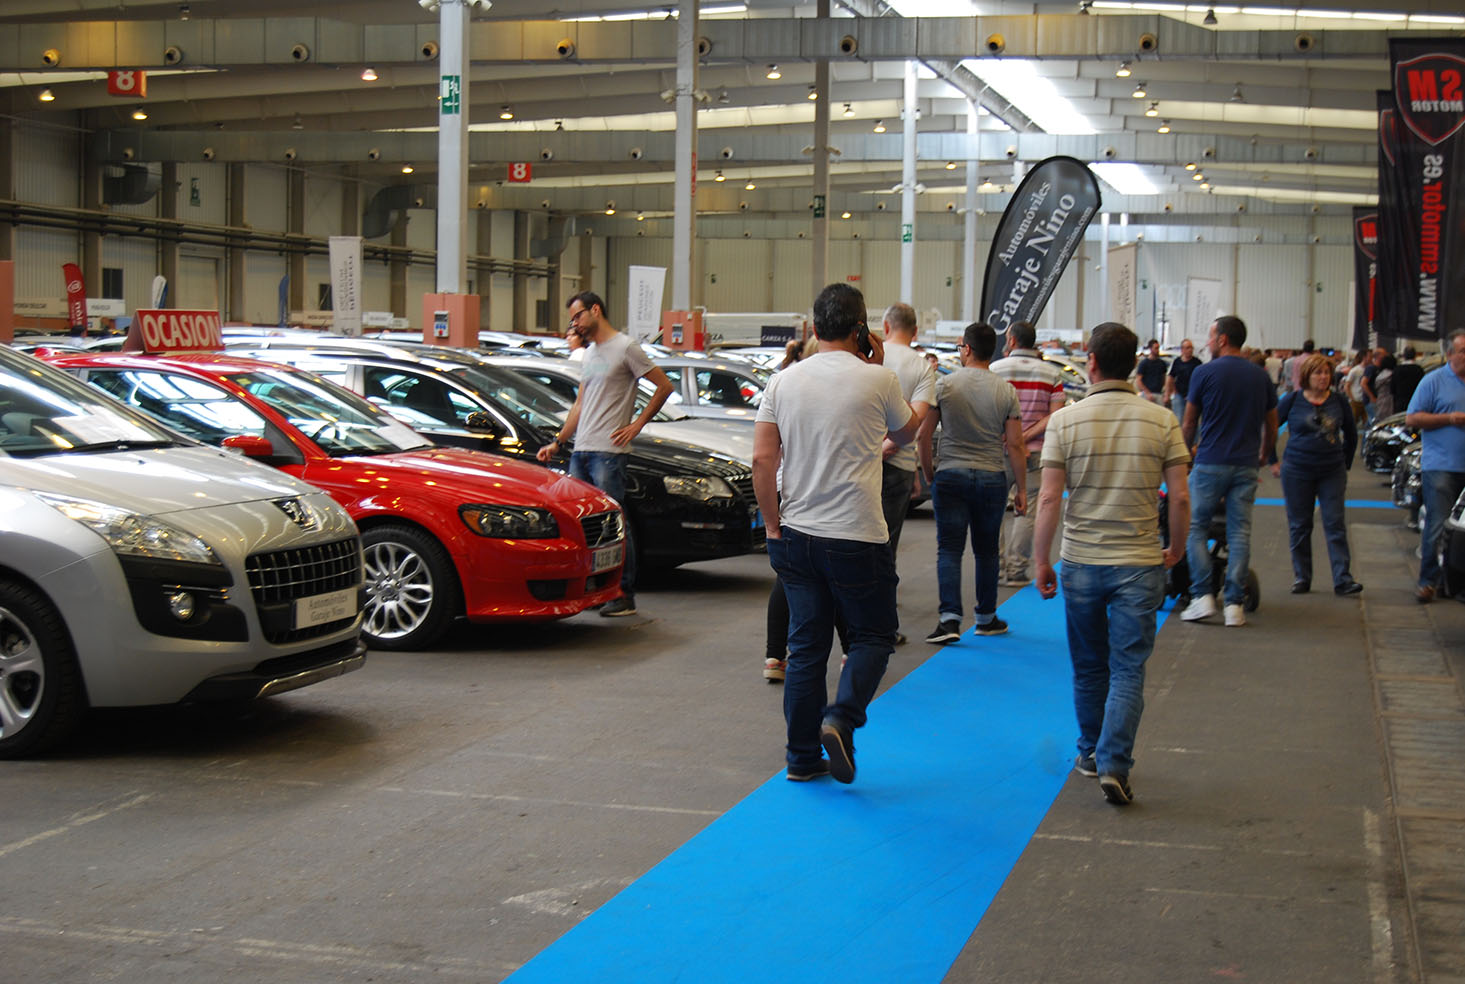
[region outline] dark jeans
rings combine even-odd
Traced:
[[[783,696],[787,730],[787,763],[791,770],[815,767],[822,759],[819,730],[826,717],[855,730],[866,723],[866,708],[874,696],[893,650],[897,623],[895,602],[897,578],[888,543],[874,543],[810,536],[784,525],[781,539],[768,539],[769,562],[782,581],[789,605],[788,660]],[[849,633],[848,660],[841,673],[835,702],[829,704],[825,680],[836,614],[843,616]]]
[[[572,453],[570,460],[570,473],[572,477],[589,483],[614,499],[625,509],[625,494],[626,486],[625,469],[626,455],[618,453],[586,451]],[[625,557],[620,587],[625,595],[633,595],[635,583],[635,555],[629,511],[626,510],[626,529]]]
[[[1346,469],[1340,464],[1329,470],[1319,471],[1310,468],[1290,466],[1284,459],[1281,475],[1289,532],[1289,544],[1295,579],[1311,582],[1313,569],[1311,540],[1315,501],[1320,511],[1331,564],[1332,581],[1336,589],[1352,581],[1344,509],[1347,475]]]
[[[1421,496],[1424,507],[1424,521],[1422,525],[1419,585],[1432,587],[1437,584],[1441,572],[1437,542],[1443,531],[1445,521],[1465,486],[1465,472],[1437,470],[1427,470],[1421,472]]]
[[[900,536],[912,496],[915,472],[904,470],[885,462],[882,465],[882,511],[889,533],[892,556],[897,553]]]
[[[783,660],[786,656],[789,630],[789,606],[781,577],[776,577],[768,599],[766,622],[766,658]],[[848,640],[846,627],[841,617],[836,612],[835,621],[835,630],[839,639],[842,653],[848,652]]]
[[[996,612],[998,591],[999,535],[1007,497],[1007,480],[1004,472],[954,468],[937,471],[931,487],[937,527],[937,567],[940,621],[960,621],[962,617],[961,582],[962,557],[969,528],[975,563],[975,613],[980,621]]]

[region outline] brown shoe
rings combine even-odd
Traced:
[[[1416,595],[1417,601],[1421,604],[1426,604],[1432,602],[1437,594],[1434,587],[1425,585],[1418,588]]]

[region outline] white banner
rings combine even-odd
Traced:
[[[329,240],[329,250],[335,331],[343,335],[358,336],[362,335],[362,237],[342,236],[331,236]]]
[[[628,271],[628,312],[624,330],[638,341],[651,341],[659,333],[666,268],[662,267],[641,266],[631,265]]]
[[[1187,284],[1186,337],[1190,338],[1198,350],[1204,348],[1210,324],[1222,313],[1220,302],[1222,281],[1208,278],[1188,277]]]
[[[1138,244],[1129,244],[1109,249],[1108,255],[1108,295],[1109,301],[1108,320],[1124,325],[1139,334],[1136,326],[1138,283]]]

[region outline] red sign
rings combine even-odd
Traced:
[[[1438,145],[1450,137],[1465,124],[1465,64],[1465,58],[1452,54],[1440,53],[1426,55],[1398,62],[1395,67],[1395,97],[1401,117],[1412,131],[1432,147]]]
[[[120,97],[147,98],[147,80],[145,71],[133,70],[114,70],[107,73],[107,90],[109,95]]]
[[[508,175],[507,180],[512,183],[530,183],[532,175],[532,167],[530,163],[526,162],[519,163],[510,163],[508,166]]]
[[[133,322],[133,332],[140,332],[141,350],[150,354],[167,354],[192,351],[219,351],[223,349],[220,318],[217,311],[159,310],[139,310]]]
[[[86,312],[86,294],[82,270],[75,263],[65,263],[63,269],[67,299],[68,327],[75,328],[79,326],[84,329],[87,321]]]

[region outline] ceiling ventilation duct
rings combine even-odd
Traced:
[[[362,222],[362,236],[367,239],[376,239],[388,235],[404,213],[410,209],[437,209],[437,185],[402,184],[382,188],[371,198],[364,211]]]
[[[148,202],[157,194],[161,186],[161,165],[148,165],[122,164],[108,166],[104,172],[102,182],[102,202],[107,205],[136,205]]]

